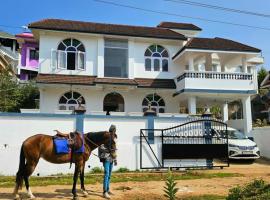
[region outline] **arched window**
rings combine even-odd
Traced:
[[[107,94],[104,99],[103,104],[103,110],[109,112],[111,111],[116,112],[124,112],[124,98],[119,93],[113,92],[108,94]]]
[[[63,40],[59,44],[57,50],[52,50],[52,67],[56,67],[61,69],[74,70],[84,70],[85,68],[85,48],[83,44],[78,40],[76,39],[71,38]]]
[[[158,113],[164,113],[165,111],[165,100],[164,102],[163,98],[156,94],[150,94],[146,96],[143,100],[142,105],[142,109],[144,113],[148,108],[150,104],[151,105],[151,109]]]
[[[77,92],[72,91],[65,93],[59,100],[59,110],[73,110],[79,106],[79,101],[83,107],[84,105],[85,107],[85,100],[83,96],[79,93]]]
[[[148,71],[162,71],[166,72],[168,71],[168,67],[169,55],[166,49],[163,47],[159,45],[151,45],[145,52],[144,57],[145,55],[145,70]]]

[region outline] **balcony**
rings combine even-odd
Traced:
[[[206,92],[210,91],[215,92],[216,90],[218,94],[220,92],[231,93],[256,93],[257,87],[256,79],[254,79],[253,74],[247,73],[241,73],[219,72],[200,72],[188,71],[190,72],[185,72],[176,78],[177,92],[181,93],[185,91],[197,91]]]

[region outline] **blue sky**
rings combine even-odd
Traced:
[[[28,23],[45,18],[57,18],[77,20],[99,22],[125,24],[138,25],[155,26],[162,21],[168,21],[194,23],[203,29],[200,37],[222,37],[232,39],[262,49],[265,60],[265,67],[270,71],[270,31],[254,29],[215,23],[205,22],[198,20],[180,17],[149,13],[148,12],[119,7],[96,2],[92,0],[48,0],[44,1],[30,0],[9,0],[2,3],[3,8],[0,13],[0,25],[19,26],[27,25]],[[266,18],[226,12],[182,4],[178,4],[161,0],[107,0],[115,2],[153,10],[157,10],[194,17],[198,17],[249,25],[265,27],[270,29],[270,18]],[[257,1],[251,0],[193,0],[198,2],[212,4],[232,8],[270,14],[270,0],[261,0]],[[12,33],[17,33],[22,32],[22,29],[10,28],[0,26],[0,29]]]

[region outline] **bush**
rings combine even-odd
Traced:
[[[121,173],[123,173],[131,171],[127,168],[125,167],[121,167],[117,170],[115,171]]]
[[[170,169],[169,168],[168,174],[164,188],[164,192],[165,192],[164,196],[169,200],[175,200],[176,198],[176,194],[179,189],[176,187],[176,183],[173,177],[173,175]]]
[[[270,185],[268,184],[263,180],[254,180],[254,181],[242,187],[238,186],[234,188],[230,189],[228,197],[227,196],[226,200],[269,200],[270,198]]]
[[[100,167],[95,167],[91,169],[90,173],[103,173],[103,169]]]

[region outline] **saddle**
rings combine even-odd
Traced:
[[[63,133],[57,130],[54,131],[56,131],[56,135],[52,138],[57,139],[66,139],[68,143],[68,147],[71,149],[73,150],[71,151],[76,151],[80,149],[83,145],[83,141],[81,135],[81,133],[77,132],[78,131],[67,133]]]

